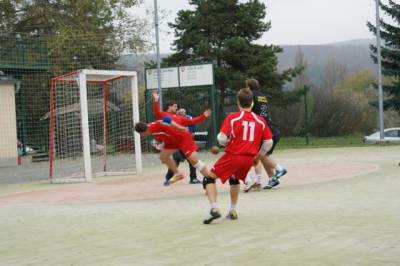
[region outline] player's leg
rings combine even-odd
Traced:
[[[200,160],[199,161],[198,155],[196,151],[192,151],[188,157],[187,155],[187,159],[190,164],[204,176],[208,176],[209,174],[208,170],[205,164]]]
[[[177,173],[177,165],[175,161],[171,158],[171,155],[177,150],[173,149],[162,149],[160,152],[159,158],[161,162],[167,165],[167,166],[174,174]]]
[[[212,171],[208,171],[207,175],[204,175],[203,182],[203,187],[206,191],[207,196],[210,204],[210,215],[202,222],[205,224],[209,224],[214,220],[220,218],[221,216],[219,209],[219,205],[217,201],[217,190],[215,182],[216,178],[220,178],[223,183],[233,174],[232,168],[230,164],[231,160],[230,159],[232,156],[225,154],[220,158],[219,158],[213,167]]]
[[[186,158],[189,163],[197,170],[202,173],[203,176],[208,176],[208,171],[206,165],[200,160],[199,160],[197,152],[198,148],[198,147],[195,143],[192,137],[190,136],[191,137],[183,138],[179,143],[179,149]]]
[[[231,220],[235,220],[238,218],[237,209],[238,200],[240,188],[240,180],[244,181],[248,172],[254,164],[254,158],[251,156],[234,156],[230,159],[232,164],[231,163],[232,174],[234,177],[229,178],[230,190],[231,207],[226,217]]]
[[[260,162],[261,164],[264,168],[266,172],[269,177],[273,177],[275,174],[275,169],[277,166],[277,164],[270,156],[266,155],[260,157]]]
[[[254,166],[252,170],[251,168],[247,174],[245,181],[245,185],[243,191],[245,193],[249,192],[253,187],[255,183],[254,181],[255,179],[255,174],[253,173],[254,171],[253,172]]]
[[[249,182],[246,177],[245,187],[243,191],[244,192],[246,193],[253,189],[254,190],[261,190],[261,184],[262,166],[263,166],[261,162],[260,161],[256,164],[255,164],[253,168],[254,168],[255,175],[253,179]]]
[[[171,155],[177,150],[175,149],[169,149],[163,148],[160,153],[160,158],[161,162],[167,165],[168,169],[169,169],[173,172],[174,176],[169,180],[169,183],[172,184],[179,180],[183,179],[184,178],[183,174],[182,174],[178,172],[178,168],[175,161],[171,158]]]
[[[196,169],[188,160],[190,175],[190,184],[201,184],[202,182],[198,179],[197,178],[197,174]]]
[[[168,168],[168,170],[165,176],[165,178],[163,184],[165,186],[169,186],[169,180],[173,177],[174,173]]]
[[[261,161],[269,177],[269,179],[267,185],[263,188],[266,189],[270,189],[280,184],[278,179],[287,173],[287,170],[280,165],[275,162],[271,157],[274,150],[280,139],[281,135],[280,131],[278,128],[274,127],[273,129],[272,127],[273,133],[273,145],[266,155],[266,156],[261,157]]]
[[[222,183],[225,183],[233,175],[244,182],[246,175],[250,169],[253,163],[254,159],[248,156],[238,156],[230,155],[225,153],[221,158],[219,158],[213,167],[209,172],[209,175],[204,178],[203,184],[206,191],[207,196],[211,205],[210,216],[203,223],[208,224],[220,217],[219,210],[219,206],[217,202],[217,189],[215,183],[215,179],[219,178]],[[232,214],[237,218],[236,209],[240,187],[238,180],[230,181],[231,187],[231,202],[232,204],[231,209],[234,209],[235,213],[236,214]]]
[[[209,224],[214,220],[220,218],[221,216],[219,208],[220,208],[218,203],[217,200],[217,190],[216,186],[215,181],[218,178],[214,173],[210,172],[209,175],[203,177],[203,188],[205,189],[210,205],[211,206],[209,216],[202,222],[205,224]]]
[[[174,172],[170,169],[168,168],[163,185],[166,186],[170,185],[169,184],[169,180],[174,176]],[[178,168],[181,161],[181,154],[179,150],[175,152],[174,152],[172,156],[174,161],[175,161],[177,168]]]
[[[255,174],[255,184],[253,188],[255,190],[260,190],[261,188],[262,172],[263,166],[261,162],[260,161],[254,166]]]
[[[281,173],[285,174],[286,172],[286,170],[277,164],[269,155],[265,155],[265,156],[260,157],[260,160],[269,178],[266,186],[264,186],[264,189],[270,189],[280,184],[279,180],[278,179],[275,174],[277,172],[275,169],[279,168],[283,169]],[[279,177],[282,176],[281,174]]]
[[[231,206],[229,211],[226,217],[227,218],[232,220],[236,220],[238,217],[237,212],[236,210],[239,196],[240,188],[240,183],[238,179],[231,177],[229,180],[230,188],[230,192]]]

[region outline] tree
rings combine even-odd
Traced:
[[[135,6],[142,0],[6,0],[0,0],[0,67],[6,65],[3,71],[14,76],[21,81],[21,88],[16,96],[17,108],[18,134],[25,143],[35,143],[41,146],[47,145],[46,135],[48,124],[40,123],[40,118],[49,110],[49,85],[50,78],[74,70],[85,68],[109,69],[114,67],[122,52],[145,50],[148,43],[146,37],[149,31],[147,21],[131,17],[127,9]]]
[[[274,121],[279,125],[284,135],[297,135],[306,133],[305,122],[305,107],[304,100],[286,107],[282,108],[274,108],[273,113]],[[301,46],[297,46],[297,51],[295,57],[294,66],[303,70],[300,74],[295,77],[293,84],[295,90],[296,88],[299,92],[302,91],[304,96],[305,91],[304,88],[305,85],[310,85],[309,81],[308,72],[308,64],[305,59],[303,51]],[[307,105],[310,107],[312,105]]]
[[[382,60],[382,73],[387,76],[393,78],[393,82],[389,85],[384,85],[383,89],[389,96],[384,102],[385,109],[393,108],[400,114],[400,43],[400,5],[394,1],[389,0],[388,4],[379,3],[380,7],[388,16],[392,18],[393,24],[387,23],[382,19],[380,20],[381,30],[381,37],[384,41],[384,44],[381,50]],[[372,57],[375,63],[377,62],[377,47],[371,44],[370,48],[372,52]],[[372,23],[368,22],[367,25],[370,31],[376,34],[376,28]]]
[[[146,38],[147,22],[130,16],[126,10],[138,4],[141,0],[126,0],[122,1],[108,0],[84,0],[80,1],[62,0],[5,0],[0,2],[0,32],[4,34],[23,33],[33,38],[44,35],[48,37],[49,57],[53,59],[52,65],[56,70],[65,66],[72,68],[93,67],[104,68],[115,62],[124,51],[145,51],[148,43]]]
[[[372,86],[376,81],[375,75],[369,70],[361,70],[350,75],[344,79],[344,80],[334,87],[334,93],[343,93],[347,92],[356,93],[368,96],[369,95],[369,91]]]
[[[346,77],[347,72],[347,68],[346,65],[339,64],[334,58],[331,58],[327,63],[324,68],[323,81],[323,88],[330,92],[332,92],[333,88]]]
[[[189,64],[211,62],[215,64],[215,77],[216,85],[219,95],[219,102],[223,103],[226,95],[244,86],[244,80],[250,77],[258,79],[261,85],[261,89],[273,98],[275,104],[281,103],[286,104],[299,97],[292,92],[283,93],[282,87],[285,82],[289,81],[299,73],[300,69],[288,69],[279,74],[277,70],[277,60],[276,53],[283,51],[280,47],[272,45],[260,45],[252,43],[261,37],[263,33],[271,28],[270,22],[263,22],[267,12],[265,5],[258,0],[251,0],[245,3],[241,3],[237,0],[190,0],[190,4],[194,6],[194,10],[180,10],[174,23],[168,25],[174,29],[176,38],[173,44],[176,52],[162,62],[166,65]]]
[[[294,85],[296,89],[303,88],[303,86],[309,83],[308,70],[308,64],[304,57],[304,54],[300,45],[298,48],[295,58],[295,66],[303,69],[302,73],[301,73],[296,77],[294,81]]]

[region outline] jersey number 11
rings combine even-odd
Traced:
[[[243,128],[243,140],[246,141],[254,141],[255,123],[256,122],[252,122],[244,121],[242,122]],[[249,139],[248,136],[248,131],[249,133]],[[250,131],[249,129],[250,127]]]

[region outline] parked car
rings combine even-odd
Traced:
[[[384,138],[383,142],[394,143],[400,143],[400,127],[396,128],[390,128],[384,129]],[[380,142],[380,131],[378,131],[368,136],[365,136],[363,140],[364,143],[375,143]]]
[[[27,155],[31,155],[36,153],[36,151],[33,147],[29,146],[25,146],[25,152]]]

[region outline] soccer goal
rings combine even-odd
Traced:
[[[90,182],[93,176],[100,176],[116,174],[142,173],[142,169],[140,136],[134,130],[134,123],[139,122],[139,111],[137,77],[136,72],[126,71],[117,71],[84,69],[57,77],[51,79],[50,104],[50,111],[47,115],[50,121],[49,130],[49,144],[50,178],[51,182]]]

